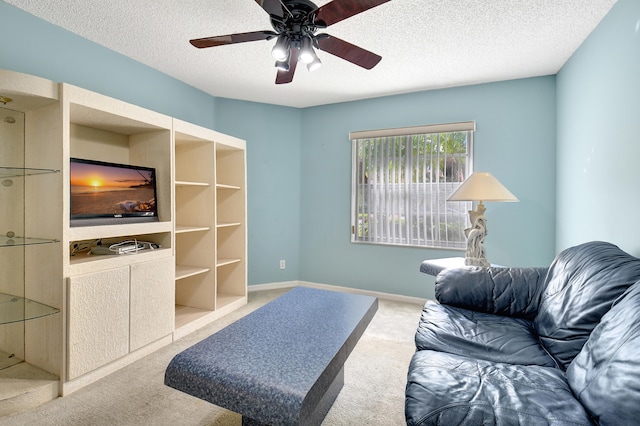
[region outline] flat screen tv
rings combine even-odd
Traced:
[[[156,197],[156,176],[154,168],[111,163],[75,158],[70,158],[70,227],[83,226],[106,225],[112,224],[150,222],[158,221]]]

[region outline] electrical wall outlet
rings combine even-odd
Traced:
[[[285,260],[280,260],[280,269],[284,269],[286,268],[286,264]]]

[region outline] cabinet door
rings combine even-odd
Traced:
[[[131,278],[130,299],[131,303],[130,322],[130,350],[134,351],[156,340],[172,333],[174,328],[175,297],[174,284],[174,257],[169,257],[161,260],[140,263],[131,265]]]
[[[69,277],[68,282],[68,322],[67,379],[71,380],[119,358],[129,353],[129,267],[125,266],[104,271],[84,275]]]

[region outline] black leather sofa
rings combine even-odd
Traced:
[[[640,260],[606,242],[591,242],[564,250],[548,268],[518,268],[470,267],[443,270],[436,278],[435,294],[438,302],[428,301],[424,307],[415,338],[416,350],[409,367],[405,403],[406,423],[412,425],[640,425]]]

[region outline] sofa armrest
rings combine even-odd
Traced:
[[[435,292],[436,298],[440,303],[477,311],[495,314],[533,319],[536,315],[543,290],[548,267],[530,268],[468,267],[444,270],[436,276]]]

